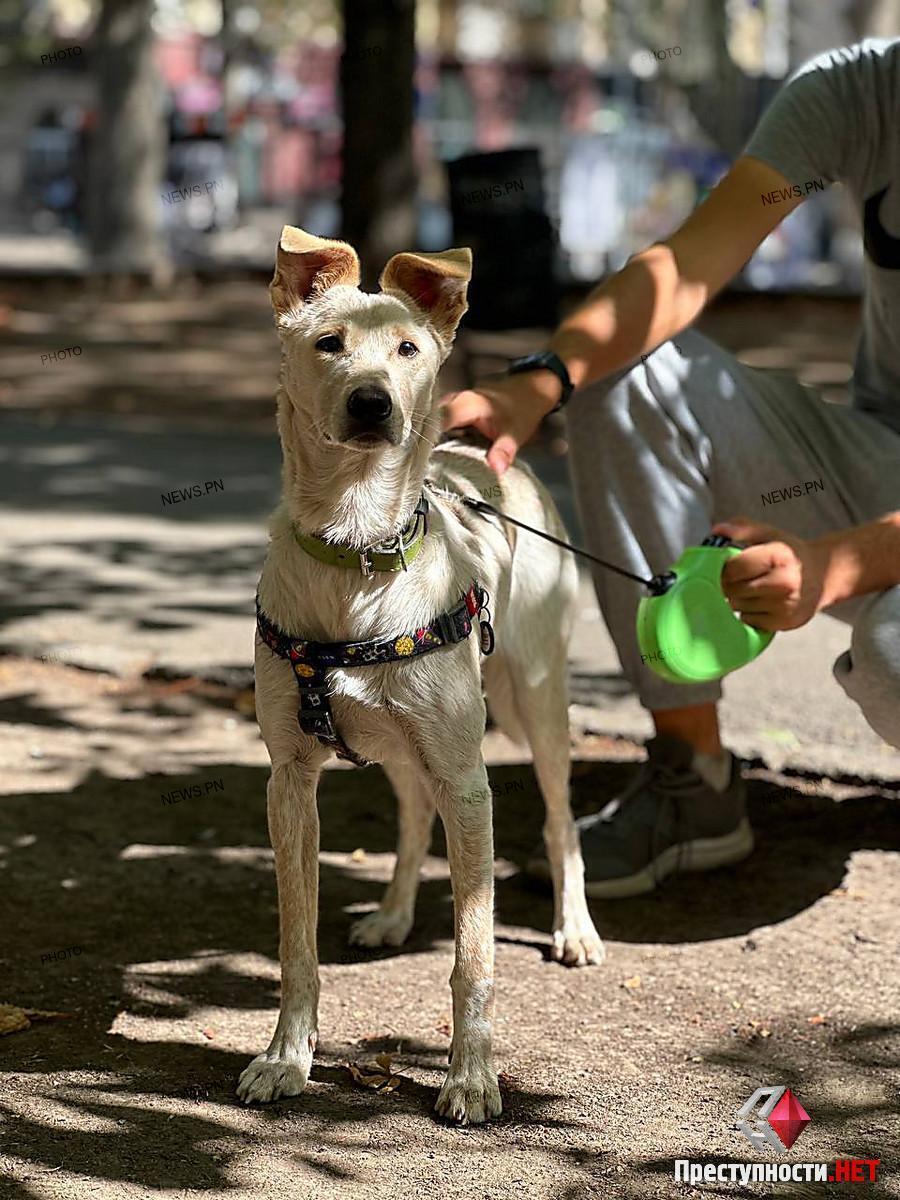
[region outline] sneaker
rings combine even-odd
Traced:
[[[711,870],[743,860],[751,853],[755,840],[747,818],[745,786],[736,759],[731,755],[730,779],[723,791],[718,791],[695,769],[693,748],[671,735],[658,735],[647,744],[648,759],[632,783],[598,813],[577,820],[585,869],[585,891],[589,897],[605,899],[632,897],[651,891],[670,873]],[[527,865],[527,873],[545,880],[551,877],[545,850],[541,849]]]

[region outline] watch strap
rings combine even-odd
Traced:
[[[550,351],[544,351],[513,359],[509,362],[506,374],[510,375],[542,369],[550,370],[562,384],[562,392],[558,402],[551,412],[557,412],[565,405],[574,390],[566,365],[559,356]]]

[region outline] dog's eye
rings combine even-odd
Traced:
[[[403,341],[398,348],[398,353],[404,357],[412,357],[418,354],[418,348],[411,341]]]
[[[315,343],[315,348],[320,351],[327,353],[335,353],[340,352],[343,348],[343,343],[340,337],[334,334],[321,336]]]

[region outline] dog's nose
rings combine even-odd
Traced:
[[[392,410],[392,400],[388,393],[380,387],[370,385],[357,388],[349,395],[347,403],[347,410],[350,416],[358,420],[369,422],[380,422],[385,420],[390,414]]]

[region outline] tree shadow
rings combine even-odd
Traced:
[[[364,1037],[351,1050],[337,1042],[321,1043],[307,1094],[235,1118],[234,1083],[248,1055],[167,1031],[167,1024],[215,1007],[237,1015],[277,1007],[277,904],[265,815],[266,769],[215,764],[176,780],[167,775],[120,781],[95,772],[70,794],[33,792],[4,798],[5,854],[0,886],[16,919],[6,930],[2,964],[22,1004],[74,1012],[74,1017],[3,1038],[0,1055],[35,1096],[78,1116],[62,1140],[55,1123],[6,1101],[9,1155],[38,1169],[66,1168],[83,1176],[153,1188],[223,1189],[248,1139],[280,1138],[296,1124],[304,1137],[290,1152],[318,1178],[357,1187],[363,1181],[346,1152],[357,1131],[359,1147],[417,1125],[416,1137],[444,1136],[432,1113],[447,1045],[404,1040],[402,1061],[414,1073],[389,1100],[354,1087],[343,1065],[347,1058],[395,1048],[395,1038]],[[605,937],[631,941],[700,941],[785,919],[840,882],[848,854],[860,845],[896,846],[897,826],[884,799],[836,803],[753,784],[753,814],[761,842],[751,866],[674,884],[663,901],[645,900],[595,907]],[[351,910],[374,905],[380,897],[395,839],[394,806],[386,779],[378,770],[325,772],[321,789],[321,962],[339,967],[444,949],[451,956],[452,913],[446,876],[425,878],[412,940],[398,951],[363,951],[346,947]],[[452,1136],[490,1156],[509,1152],[496,1130],[530,1124],[563,1131],[541,1151],[592,1181],[597,1162],[583,1164],[571,1149],[572,1138],[594,1137],[586,1123],[553,1115],[557,1092],[519,1085],[506,1089],[505,1114],[495,1126]],[[492,767],[498,856],[513,860],[539,836],[543,810],[529,765]],[[536,897],[515,875],[498,882],[498,919],[535,933],[535,949],[549,944],[550,898]],[[606,765],[576,778],[577,807],[595,807],[619,786],[629,768]],[[862,1071],[877,1046],[877,1032],[860,1031],[840,1044],[849,1066]],[[169,1096],[196,1104],[196,1111],[171,1113],[159,1104]],[[167,804],[176,785],[199,788],[200,796]],[[766,1075],[791,1063],[745,1061]],[[819,1104],[816,1119],[837,1123],[842,1113]],[[634,1160],[633,1171],[653,1175],[652,1160]],[[860,1135],[859,1152],[879,1149]]]

